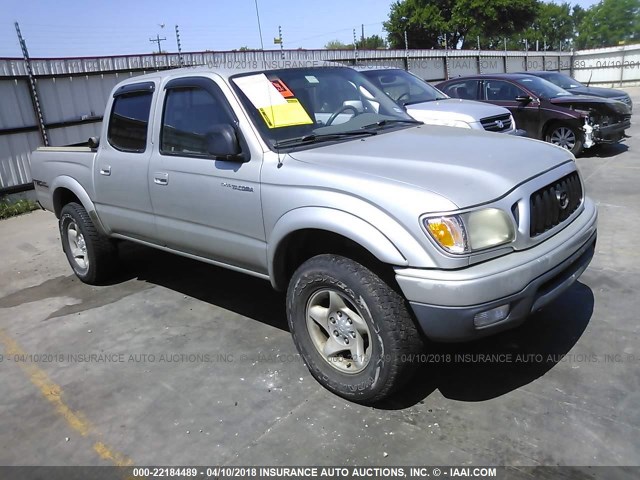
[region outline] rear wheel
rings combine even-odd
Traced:
[[[347,399],[364,403],[373,403],[386,397],[403,385],[410,377],[413,370],[412,354],[422,352],[423,344],[403,298],[376,275],[362,265],[344,257],[333,255],[319,255],[305,262],[294,274],[290,282],[287,294],[287,309],[289,325],[296,346],[313,376],[327,389]]]
[[[583,136],[581,131],[570,125],[558,123],[552,125],[548,128],[545,140],[548,142],[566,149],[576,156],[582,151],[583,143]]]
[[[106,280],[112,271],[116,253],[115,246],[109,239],[98,232],[85,209],[78,203],[72,202],[67,204],[62,208],[59,221],[62,245],[70,265],[79,279],[88,284],[98,284]]]

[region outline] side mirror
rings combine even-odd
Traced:
[[[100,141],[100,137],[93,136],[89,138],[87,143],[89,148],[93,149],[97,149],[99,145]]]
[[[515,98],[516,101],[520,103],[528,103],[534,100],[529,96],[527,95],[520,95]]]
[[[213,126],[210,131],[206,134],[207,150],[210,155],[222,160],[239,161],[243,161],[244,159],[238,139],[237,133],[234,127],[229,124],[219,124]]]

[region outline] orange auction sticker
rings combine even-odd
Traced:
[[[275,79],[277,80],[271,80],[271,81],[274,86],[278,91],[284,98],[293,97],[294,95],[292,91],[288,88],[284,82],[279,79]]]

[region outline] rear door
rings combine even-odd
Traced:
[[[188,77],[170,80],[160,93],[158,106],[162,119],[153,137],[158,139],[151,161],[150,176],[151,198],[160,240],[167,247],[254,271],[266,272],[266,249],[259,183],[262,160],[261,152],[250,152],[246,142],[239,140],[243,153],[249,160],[245,162],[223,160],[210,151],[210,134],[223,125],[231,125],[240,135],[239,122],[219,85],[209,77]]]
[[[149,160],[151,155],[150,128],[150,114],[152,110],[156,85],[152,80],[121,87],[115,92],[107,107],[109,114],[105,137],[101,142],[93,168],[96,208],[101,220],[109,230],[116,233],[153,242],[155,235],[154,217],[149,193],[148,176]]]
[[[526,131],[528,137],[537,138],[538,127],[540,120],[540,105],[538,100],[529,93],[512,82],[503,80],[491,80],[487,79],[482,82],[481,95],[481,99],[486,102],[506,108],[511,112],[516,122],[517,127]],[[519,97],[530,97],[533,99],[529,102],[515,100]]]

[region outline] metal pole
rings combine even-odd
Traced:
[[[175,25],[175,31],[177,44],[179,59],[179,63],[180,67],[184,66],[184,62],[182,54],[181,44],[180,40],[179,29],[178,25]]]
[[[279,34],[279,38],[281,50],[281,59],[285,59],[284,49],[283,47],[283,43],[282,30],[280,24],[278,27]]]
[[[404,33],[405,52],[405,55],[408,59],[409,53],[408,38],[407,34],[407,30],[405,28]]]
[[[257,21],[259,30],[259,34],[260,38],[261,46],[262,51],[264,52],[264,48],[262,35],[260,19],[259,14],[258,4],[257,0],[254,0],[256,12]]]
[[[34,76],[25,40],[23,39],[18,22],[14,23],[19,42],[22,51],[29,82],[32,103],[35,115],[38,123],[38,127],[44,146],[49,146],[49,142],[43,117],[43,113],[40,104],[37,89],[37,81]]]
[[[354,27],[353,31],[353,35],[354,55],[354,64],[356,64],[358,59],[357,39],[356,34],[356,30]]]

